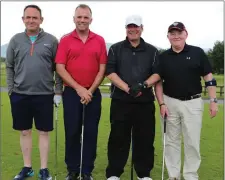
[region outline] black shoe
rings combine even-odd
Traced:
[[[82,180],[93,180],[92,176],[90,175],[83,174],[82,176]]]
[[[65,180],[79,180],[79,173],[71,172],[69,172]]]
[[[50,174],[48,169],[46,168],[44,169],[40,169],[38,177],[40,180],[52,180],[52,178]]]
[[[20,171],[18,175],[15,176],[13,180],[24,180],[25,178],[34,176],[34,172],[32,168],[28,167],[23,167],[21,171]]]

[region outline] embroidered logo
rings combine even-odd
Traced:
[[[187,60],[190,60],[192,58],[190,57],[186,57]]]
[[[51,47],[51,44],[44,44],[44,46]]]

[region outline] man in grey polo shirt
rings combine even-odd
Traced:
[[[35,5],[27,5],[24,10],[24,15],[22,19],[26,27],[25,32],[19,33],[13,36],[11,39],[7,49],[6,65],[7,73],[7,81],[13,121],[13,128],[21,132],[20,137],[20,143],[24,162],[24,166],[20,172],[14,177],[14,180],[21,180],[34,175],[31,163],[32,137],[31,131],[34,117],[35,126],[39,133],[39,146],[41,167],[38,175],[40,180],[51,180],[52,178],[47,168],[49,145],[49,134],[48,132],[53,130],[53,101],[57,107],[61,102],[62,85],[62,81],[55,72],[55,67],[54,60],[57,48],[58,42],[54,36],[43,31],[44,30],[39,27],[43,20],[41,13],[41,9]]]

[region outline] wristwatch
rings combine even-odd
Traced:
[[[210,98],[210,102],[218,103],[216,102],[218,102],[217,98]]]
[[[162,105],[165,105],[165,103],[163,103],[159,104],[160,108]]]

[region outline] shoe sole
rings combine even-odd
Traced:
[[[34,175],[34,171],[32,171],[32,172],[28,174],[24,177],[25,179],[31,177],[35,176]],[[19,178],[14,177],[14,179],[12,180],[17,180]]]
[[[38,180],[42,180],[40,173],[38,176]],[[50,177],[48,178],[46,179],[48,180],[52,180],[54,178]]]

